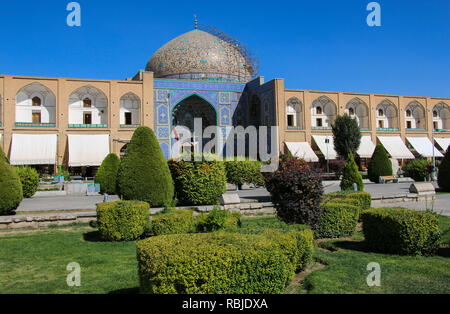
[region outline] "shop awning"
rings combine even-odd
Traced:
[[[413,154],[409,151],[407,147],[399,136],[379,136],[378,138],[381,143],[387,151],[392,158],[397,159],[413,159],[415,158]]]
[[[93,134],[89,135],[68,135],[69,149],[69,166],[72,167],[97,166],[100,166],[105,158],[110,152],[110,146],[109,135],[103,135]]]
[[[376,146],[375,145],[372,141],[370,136],[362,136],[360,146],[357,152],[358,156],[362,158],[371,158],[374,152]]]
[[[417,152],[419,154],[424,157],[433,157],[433,149],[434,151],[434,156],[437,157],[443,157],[443,156],[434,146],[428,138],[429,137],[407,137],[407,140],[411,145]]]
[[[444,149],[445,153],[450,145],[450,138],[435,138],[435,140],[437,143],[441,148],[443,151]]]
[[[57,140],[57,134],[13,134],[12,138],[10,160],[10,165],[49,165],[56,164]]]
[[[286,145],[289,150],[294,157],[303,159],[307,162],[317,162],[320,160],[319,159],[312,149],[309,143],[307,142],[286,142]]]
[[[313,135],[313,138],[326,160],[333,160],[337,158],[337,154],[335,150],[334,149],[334,143],[333,136],[331,136]],[[328,138],[328,142],[327,144],[327,140]]]

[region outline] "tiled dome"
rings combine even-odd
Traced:
[[[194,30],[180,36],[171,41],[158,50],[152,57],[147,65],[146,70],[154,72],[156,78],[204,79],[211,79],[235,81],[248,82],[251,78],[251,74],[247,66],[246,60],[236,47],[215,36],[200,30]]]

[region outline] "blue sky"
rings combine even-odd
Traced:
[[[68,0],[31,1],[27,0],[2,1],[2,16],[0,20],[0,74],[110,79],[125,79],[144,69],[148,60],[157,49],[173,38],[194,28],[193,13],[198,14],[200,24],[214,26],[239,39],[259,55],[262,75],[268,80],[283,77],[287,88],[450,97],[450,0],[409,1],[401,0],[379,1],[382,11],[382,26],[370,28],[366,24],[368,0],[300,1],[238,1],[234,0],[222,1],[162,1],[140,0],[117,1],[97,0],[79,0],[82,10],[82,26],[73,28],[66,26]]]

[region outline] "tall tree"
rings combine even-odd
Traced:
[[[361,139],[362,135],[358,124],[356,120],[345,113],[343,116],[338,116],[332,126],[332,128],[334,139],[334,147],[338,155],[343,158],[347,159],[350,153],[355,155],[359,148],[361,143]]]
[[[450,191],[450,145],[447,149],[446,153],[443,160],[441,162],[439,167],[438,178],[438,183],[439,187],[445,191]]]

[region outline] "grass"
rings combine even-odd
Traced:
[[[83,293],[96,294],[119,293],[139,293],[139,283],[138,279],[135,242],[112,243],[99,241],[97,232],[87,225],[55,228],[42,231],[11,234],[5,233],[0,234],[0,294],[10,293],[25,294],[44,294],[51,293],[62,294]],[[411,257],[371,253],[365,250],[362,233],[358,233],[350,239],[332,240],[321,242],[315,253],[316,263],[307,272],[297,275],[294,281],[287,289],[287,293],[450,293],[450,261],[448,257],[439,256],[431,257]],[[286,230],[290,228],[274,217],[253,217],[243,219],[241,232],[262,232],[267,228],[278,228]],[[366,278],[369,273],[366,269],[369,262],[378,262],[381,267],[381,287],[367,287]],[[67,265],[75,261],[81,265],[81,287],[67,287],[66,278],[69,273],[66,269]],[[439,217],[443,244],[450,244],[450,217]]]

